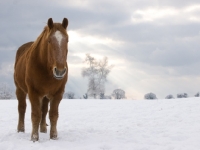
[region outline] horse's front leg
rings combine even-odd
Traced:
[[[24,132],[25,130],[24,121],[26,109],[26,93],[25,93],[18,87],[17,86],[16,93],[18,101],[18,107],[19,117],[18,126],[17,128],[18,132]]]
[[[40,125],[40,132],[45,133],[47,132],[47,128],[46,117],[48,110],[49,99],[46,98],[48,97],[44,97],[42,101],[42,106],[41,107],[42,113],[42,117]]]
[[[58,110],[59,104],[62,99],[62,94],[59,94],[55,96],[54,97],[50,102],[50,106],[49,117],[51,125],[50,132],[50,139],[55,139],[53,140],[57,139],[57,126],[58,114]]]
[[[32,129],[31,140],[34,141],[34,142],[39,140],[39,132],[38,134],[39,126],[42,116],[41,107],[41,102],[42,98],[40,98],[38,93],[37,92],[29,91],[29,97],[31,104],[31,108],[32,114],[31,112],[32,125]]]

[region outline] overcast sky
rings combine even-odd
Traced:
[[[35,40],[42,31],[49,17],[53,18],[54,22],[61,22],[65,16],[69,21],[68,31],[69,37],[69,51],[68,55],[69,73],[69,79],[67,84],[66,91],[71,91],[75,93],[77,97],[81,97],[87,90],[87,79],[81,76],[81,70],[84,65],[83,63],[86,52],[99,59],[105,56],[109,58],[109,64],[115,65],[108,77],[108,81],[106,84],[106,95],[110,95],[114,89],[119,88],[123,89],[126,93],[127,98],[132,99],[143,99],[144,95],[149,92],[155,93],[158,98],[164,98],[169,94],[173,94],[175,98],[178,93],[186,92],[190,97],[200,91],[200,0],[159,0],[132,0],[128,1],[120,0],[61,0],[57,1],[49,0],[36,0],[32,1],[22,0],[0,0],[0,7],[0,82],[8,82],[14,89],[13,76],[13,66],[15,59],[15,53],[19,46],[27,42]]]

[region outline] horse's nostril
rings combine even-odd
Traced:
[[[54,73],[57,78],[61,78],[65,76],[64,75],[66,74],[66,68],[62,69],[64,70],[58,70],[55,66],[54,71]]]
[[[62,76],[66,73],[66,69],[63,69],[63,70],[59,72],[60,76]]]
[[[66,69],[67,68],[63,69],[62,74],[65,74],[66,73]]]

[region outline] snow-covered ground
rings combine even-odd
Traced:
[[[25,127],[26,129],[25,133],[17,133],[17,123],[18,119],[17,104],[17,100],[0,100],[0,150],[200,150],[200,98],[187,98],[189,99],[155,100],[63,100],[60,105],[60,116],[58,122],[58,140],[49,140],[49,126],[47,134],[41,133],[39,142],[30,142],[31,126],[30,102],[27,102],[27,107]]]

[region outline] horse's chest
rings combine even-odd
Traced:
[[[40,84],[41,89],[46,92],[51,92],[56,91],[60,88],[62,84],[59,82],[54,81],[50,80],[45,80],[47,81],[40,82],[43,84]]]
[[[43,95],[45,94],[46,95],[50,93],[50,94],[53,93],[54,93],[59,90],[62,86],[62,82],[60,82],[60,81],[50,77],[46,76],[36,76],[38,77],[33,77],[28,79],[28,84],[26,85],[32,85],[36,90],[37,88],[37,91]]]

